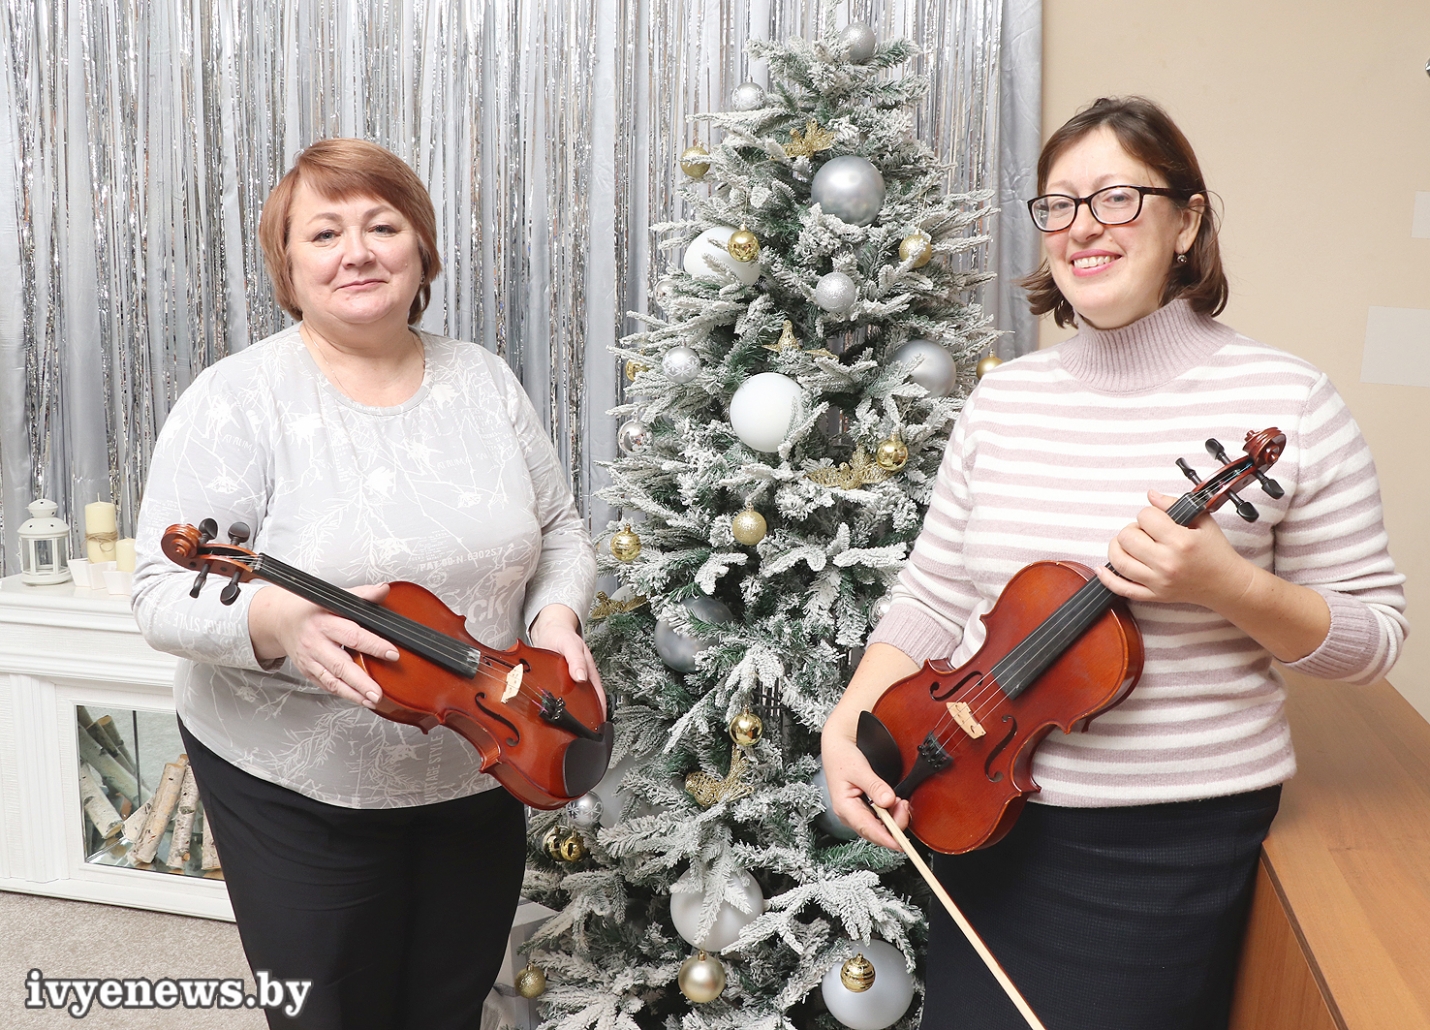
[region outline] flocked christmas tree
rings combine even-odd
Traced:
[[[916,981],[903,960],[921,951],[923,891],[900,857],[852,837],[825,812],[818,737],[920,526],[948,434],[994,334],[969,292],[987,277],[970,269],[987,195],[947,193],[948,170],[913,133],[912,107],[929,88],[925,77],[898,74],[917,51],[904,41],[880,44],[864,25],[833,29],[830,9],[821,42],[750,43],[751,57],[768,59],[772,87],[740,86],[729,111],[702,116],[720,140],[682,155],[691,220],[657,226],[664,251],[684,250],[682,269],[668,268],[655,293],[663,317],[644,316],[645,331],[621,341],[629,381],[608,499],[627,516],[600,540],[601,563],[623,586],[596,606],[588,635],[608,688],[618,695],[616,766],[594,795],[532,820],[533,854],[526,892],[559,910],[537,936],[525,984],[533,993],[544,970],[547,1025],[563,1029],[914,1026]]]

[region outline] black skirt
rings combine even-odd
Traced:
[[[1013,830],[995,846],[960,856],[936,856],[932,868],[1049,1030],[1215,1030],[1225,1028],[1260,847],[1280,803],[1279,785],[1250,793],[1198,801],[1113,808],[1078,809],[1028,803]],[[923,1030],[1026,1030],[1027,1024],[940,905],[931,912]]]

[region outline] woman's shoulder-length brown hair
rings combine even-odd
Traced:
[[[358,196],[371,196],[391,205],[411,224],[417,236],[423,276],[407,316],[409,325],[417,323],[430,301],[431,283],[441,270],[441,261],[437,253],[435,212],[427,190],[413,170],[397,156],[381,146],[361,139],[339,138],[315,142],[300,153],[289,170],[269,195],[260,216],[259,239],[278,303],[297,320],[304,317],[293,290],[288,255],[290,212],[293,198],[300,182],[330,200],[345,200]]]
[[[1198,233],[1186,255],[1186,262],[1172,264],[1162,296],[1162,305],[1179,298],[1187,299],[1194,311],[1214,316],[1224,310],[1230,293],[1219,253],[1216,218],[1199,164],[1189,141],[1161,107],[1146,98],[1133,96],[1098,99],[1055,131],[1043,147],[1037,167],[1038,193],[1045,191],[1052,165],[1064,152],[1094,130],[1104,126],[1111,130],[1124,150],[1160,176],[1187,199],[1175,200],[1184,206],[1193,195],[1202,194],[1205,204]],[[1075,323],[1076,314],[1055,284],[1045,260],[1036,271],[1019,282],[1028,292],[1030,308],[1036,316],[1051,311],[1059,327]]]

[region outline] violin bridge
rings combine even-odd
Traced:
[[[968,704],[960,701],[950,701],[945,704],[948,711],[955,722],[972,738],[976,739],[985,735],[986,731],[973,715]]]
[[[524,672],[524,665],[518,661],[506,675],[506,687],[501,697],[502,704],[508,702],[519,693]]]

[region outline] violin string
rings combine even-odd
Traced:
[[[1065,643],[1061,638],[1064,632],[1105,602],[1112,593],[1097,580],[1090,580],[978,680],[971,685],[971,692],[964,700],[976,720],[981,721],[996,708],[1000,695],[1010,700],[1000,683],[1021,678],[1026,671],[1048,656],[1050,651],[1061,653],[1071,647],[1082,634]],[[1179,498],[1168,510],[1168,514],[1180,525],[1186,526],[1202,512],[1206,493],[1218,480],[1214,478]],[[956,754],[967,736],[946,707],[930,731],[947,753]],[[964,736],[945,740],[945,732],[953,725]]]
[[[382,635],[393,637],[398,641],[418,639],[433,650],[457,662],[467,662],[473,653],[477,654],[477,668],[472,674],[506,685],[505,675],[484,669],[483,664],[510,671],[514,664],[402,615],[311,576],[266,555],[256,555],[249,567],[257,574],[285,578],[324,598],[329,604],[325,605],[341,614],[357,614],[382,627]],[[517,693],[538,706],[545,699],[542,693],[522,682]]]

